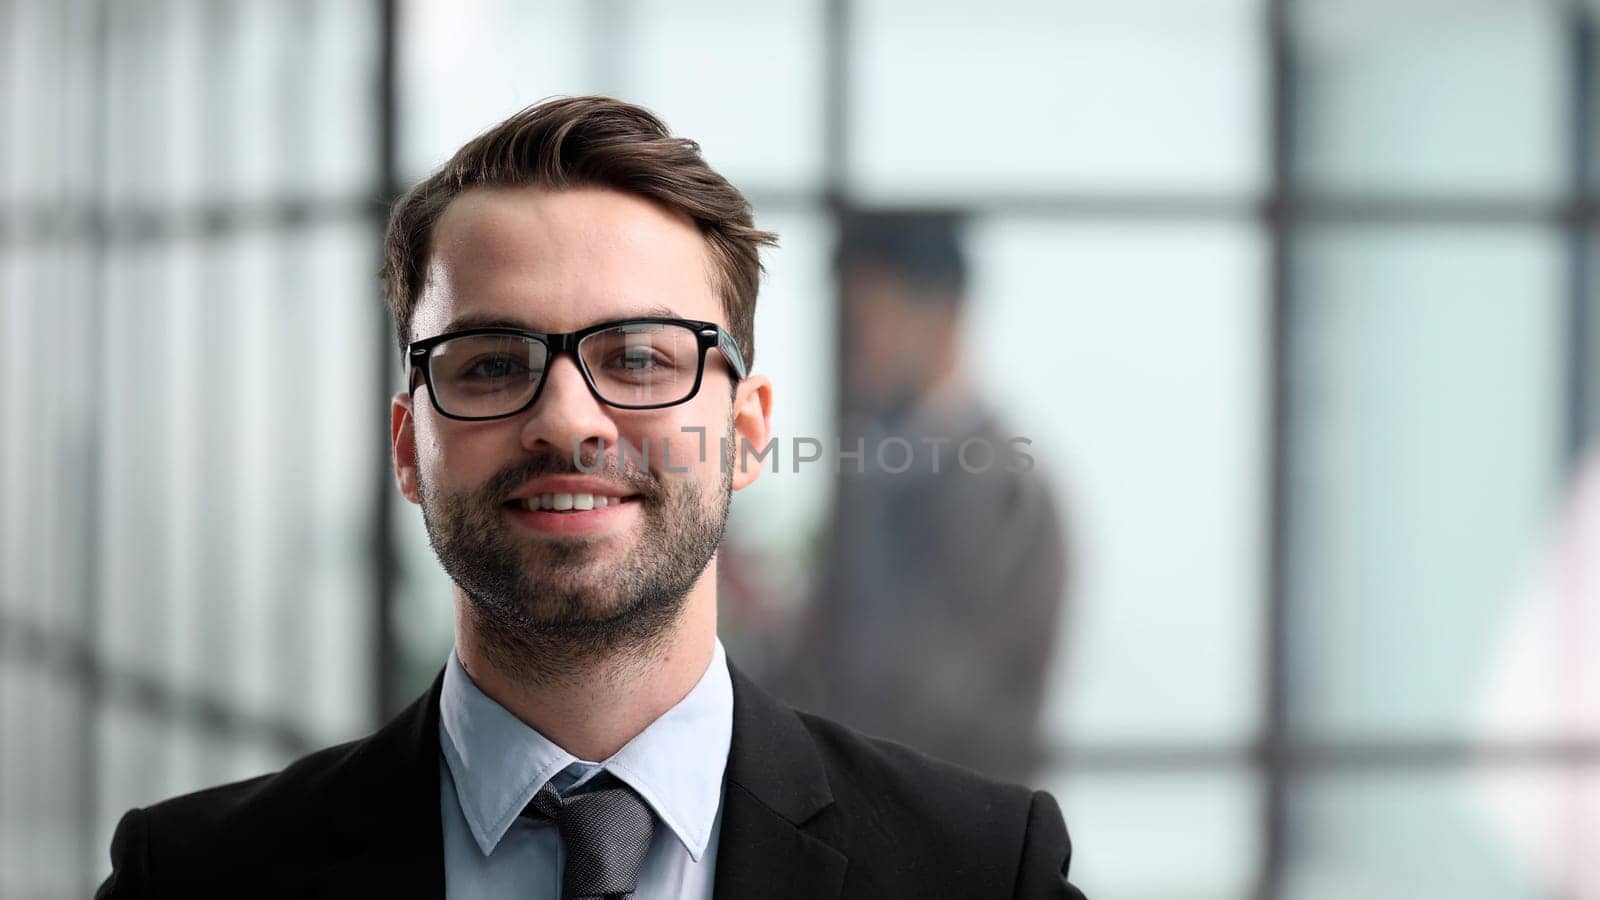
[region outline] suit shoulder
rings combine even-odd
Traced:
[[[1036,791],[1026,787],[997,781],[893,741],[872,737],[834,721],[807,713],[799,714],[823,758],[835,804],[830,820],[822,825],[855,858],[877,859],[899,872],[941,872],[944,887],[966,896],[1009,896],[1028,833]]]
[[[145,895],[141,890],[165,897],[213,896],[216,883],[241,882],[240,873],[246,873],[252,889],[238,896],[297,896],[297,879],[321,861],[335,858],[360,845],[372,823],[414,819],[418,803],[438,804],[437,794],[429,792],[428,774],[437,775],[437,693],[441,678],[436,677],[433,689],[378,730],[361,738],[321,749],[297,759],[279,771],[178,796],[126,814],[118,825],[112,841],[113,875],[103,888],[108,897]],[[124,871],[129,890],[120,888]]]
[[[810,713],[796,711],[816,743],[832,775],[837,775],[868,794],[890,801],[933,803],[950,810],[983,815],[988,811],[1024,816],[1033,798],[1033,790],[1021,785],[994,780],[977,772],[931,756],[899,742],[867,735],[839,722]]]
[[[364,742],[357,740],[325,748],[297,759],[279,771],[183,794],[148,806],[143,810],[153,854],[170,861],[174,855],[190,859],[225,858],[231,845],[254,846],[265,840],[282,840],[299,833],[310,818],[316,816],[342,785],[342,776]]]
[[[861,864],[850,869],[856,891],[865,896],[897,896],[913,885],[918,897],[1007,897],[1052,898],[1078,896],[1065,885],[1064,874],[1070,851],[1057,807],[1050,795],[1024,786],[998,781],[893,741],[869,736],[830,719],[796,711],[818,749],[835,803],[811,824],[816,833]]]

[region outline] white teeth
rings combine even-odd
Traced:
[[[552,494],[542,494],[527,498],[521,502],[522,507],[531,511],[548,510],[563,511],[600,509],[620,504],[625,501],[620,497],[581,493],[575,494],[556,493]]]

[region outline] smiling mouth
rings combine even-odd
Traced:
[[[637,501],[637,495],[618,496],[581,493],[547,493],[510,501],[506,505],[516,508],[538,512],[579,512],[605,508]]]

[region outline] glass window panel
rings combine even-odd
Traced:
[[[106,198],[111,206],[155,207],[194,197],[198,187],[200,126],[195,122],[195,86],[207,83],[200,64],[203,60],[203,41],[193,17],[174,17],[172,4],[162,3],[139,8],[129,4],[110,4],[105,7],[107,39],[103,118],[95,125],[103,131]]]
[[[156,149],[166,122],[167,111],[156,88],[163,57],[155,52],[162,32],[159,16],[150,16],[150,10],[137,10],[129,3],[107,7],[107,47],[104,119],[107,148],[116,147],[116,152],[106,152],[107,199],[112,205],[147,203],[159,193],[156,179],[149,177],[156,162]]]
[[[31,544],[27,490],[33,479],[30,441],[2,440],[0,444],[0,495],[10,499],[0,505],[0,615],[17,615],[25,609],[26,598],[33,595],[25,581],[23,569]],[[32,292],[25,287],[31,268],[28,261],[36,254],[14,252],[8,247],[0,247],[0,407],[25,420],[31,408],[24,348],[30,343],[39,309],[31,300]]]
[[[779,233],[780,247],[762,255],[766,271],[757,305],[754,372],[772,378],[774,395],[773,426],[780,456],[777,473],[772,472],[770,460],[762,465],[768,470],[751,486],[737,495],[732,507],[728,539],[772,557],[794,561],[803,556],[823,523],[832,488],[832,466],[821,462],[802,465],[795,471],[794,438],[812,437],[832,447],[834,428],[834,370],[836,337],[829,261],[833,240],[831,224],[818,215],[758,215],[757,226]]]
[[[56,118],[64,99],[62,89],[72,67],[58,62],[79,59],[77,51],[87,43],[79,40],[81,32],[72,29],[72,9],[54,4],[35,2],[8,4],[6,27],[0,34],[5,49],[3,65],[7,68],[6,127],[0,137],[5,146],[4,196],[38,203],[53,196],[61,185],[69,143]]]
[[[1141,900],[1218,900],[1248,896],[1255,877],[1260,850],[1258,790],[1253,776],[1237,771],[1183,773],[1058,773],[1040,786],[1052,792],[1060,803],[1074,851],[1069,880],[1089,897],[1137,898]]]
[[[533,4],[502,0],[471,0],[446,4],[411,1],[400,4],[400,103],[406,114],[401,117],[401,168],[408,180],[420,177],[446,161],[461,144],[522,107],[554,94],[589,94],[602,89],[594,64],[600,49],[615,36],[598,30],[605,4],[566,0]]]
[[[223,703],[233,701],[237,662],[235,631],[239,607],[240,566],[236,550],[245,482],[261,479],[241,477],[240,448],[243,437],[238,418],[244,414],[237,394],[241,377],[238,345],[243,338],[241,301],[254,295],[263,274],[237,267],[244,235],[217,235],[197,243],[197,302],[178,317],[193,329],[194,344],[183,351],[186,365],[192,365],[190,383],[182,386],[195,400],[197,408],[186,413],[184,438],[195,467],[185,484],[194,490],[185,501],[195,519],[193,571],[187,573],[201,602],[187,612],[174,641],[186,658],[184,664],[206,674],[206,684]]]
[[[1297,727],[1318,735],[1459,733],[1481,703],[1488,655],[1494,651],[1515,590],[1540,537],[1560,478],[1564,429],[1561,246],[1557,234],[1537,229],[1353,228],[1323,228],[1306,233],[1294,265],[1298,308],[1294,344],[1290,547],[1294,702]]]
[[[23,847],[30,827],[20,800],[30,773],[26,770],[28,749],[33,739],[25,724],[32,718],[33,699],[28,694],[30,666],[23,663],[19,654],[0,653],[0,797],[6,800],[0,808],[0,891],[9,896],[21,895],[21,871],[25,858]]]
[[[277,606],[287,574],[280,565],[287,521],[279,498],[285,473],[280,466],[281,434],[292,425],[278,393],[291,385],[277,348],[289,345],[291,334],[276,321],[274,313],[285,301],[279,265],[280,241],[270,233],[247,231],[231,240],[230,268],[237,287],[232,296],[236,331],[227,337],[233,410],[220,424],[234,430],[232,490],[236,504],[231,516],[233,533],[228,555],[233,565],[231,582],[233,613],[228,624],[233,655],[231,662],[231,703],[249,714],[269,716],[279,712]]]
[[[1513,770],[1479,772],[1430,771],[1387,773],[1331,773],[1312,776],[1294,790],[1290,809],[1292,834],[1287,896],[1300,900],[1360,897],[1376,900],[1408,900],[1419,897],[1507,900],[1518,898],[1589,897],[1600,887],[1600,869],[1595,865],[1593,838],[1600,826],[1600,779],[1595,771]]]
[[[39,84],[55,84],[41,94],[44,115],[55,117],[56,140],[52,143],[40,143],[42,154],[35,162],[58,174],[54,184],[61,196],[86,203],[102,182],[104,120],[97,120],[101,107],[105,61],[98,57],[95,29],[100,8],[91,0],[73,0],[62,4],[39,3],[45,9],[58,10],[64,24],[63,55],[34,70]],[[33,170],[24,170],[23,177],[31,180],[37,173]]]
[[[144,477],[161,478],[168,491],[158,510],[168,522],[171,539],[165,551],[172,575],[168,596],[170,645],[163,664],[172,684],[200,688],[213,679],[206,608],[218,600],[204,590],[205,536],[215,524],[206,521],[204,495],[211,487],[203,477],[205,448],[200,436],[217,426],[205,402],[205,386],[216,374],[205,353],[217,340],[204,325],[205,306],[217,303],[219,298],[204,289],[202,248],[197,240],[179,240],[163,248],[170,274],[167,288],[168,316],[164,322],[164,347],[145,356],[149,364],[166,371],[164,392],[146,402],[161,404],[168,412],[167,448],[161,470],[144,473]]]
[[[829,262],[834,237],[830,219],[814,213],[770,214],[757,210],[757,226],[779,233],[780,247],[762,254],[766,270],[756,310],[754,372],[773,379],[773,434],[777,462],[755,463],[767,470],[732,501],[728,531],[719,554],[719,634],[734,662],[756,679],[781,690],[771,677],[780,661],[790,661],[820,561],[816,554],[829,512],[834,473],[827,460],[797,464],[796,439],[811,438],[830,448],[835,440],[836,329]]]
[[[199,732],[194,735],[195,746],[193,752],[195,757],[196,783],[207,787],[227,783],[232,772],[228,767],[231,750],[226,738],[211,732]]]
[[[42,377],[49,387],[41,399],[48,405],[59,429],[53,437],[50,478],[54,493],[41,495],[42,500],[57,507],[49,512],[59,529],[49,540],[53,552],[35,554],[48,559],[55,579],[52,590],[43,596],[57,599],[57,621],[78,633],[83,633],[83,602],[94,588],[87,567],[82,564],[88,542],[85,537],[95,526],[95,499],[82,473],[91,471],[96,450],[92,436],[100,432],[104,400],[98,380],[101,374],[91,367],[84,371]],[[48,304],[58,324],[56,334],[58,358],[67,358],[79,347],[86,334],[95,334],[100,300],[95,294],[97,273],[91,263],[95,255],[90,247],[72,242],[59,246],[57,287]]]
[[[308,591],[317,572],[318,552],[313,543],[321,509],[314,492],[322,450],[315,409],[325,399],[307,334],[309,322],[321,330],[333,307],[311,278],[314,241],[334,242],[339,231],[325,227],[274,233],[266,237],[267,279],[262,286],[263,305],[244,307],[244,333],[250,346],[240,353],[251,395],[242,407],[250,412],[243,438],[247,453],[240,471],[257,473],[265,490],[247,500],[263,539],[258,547],[267,578],[255,582],[262,590],[264,629],[249,638],[265,650],[271,714],[295,721],[305,715],[303,698],[318,690],[310,654],[317,645],[308,639]],[[298,346],[307,364],[303,369],[287,362],[283,348]],[[353,402],[344,383],[328,390]],[[340,298],[352,304],[371,297],[364,292]],[[346,473],[371,471],[356,463]],[[355,280],[347,274],[341,287]],[[353,441],[352,448],[371,445]]]
[[[94,733],[97,776],[96,826],[91,837],[96,870],[103,877],[110,874],[110,860],[107,852],[116,823],[131,808],[151,805],[169,797],[163,791],[167,764],[166,736],[171,726],[118,703],[112,703],[101,710]]]
[[[152,162],[148,169],[128,173],[136,179],[142,176],[152,195],[140,199],[174,208],[189,207],[203,199],[205,168],[213,162],[204,155],[211,138],[207,136],[208,84],[211,73],[206,70],[214,51],[207,46],[207,0],[167,0],[154,18],[160,28],[145,65],[155,66],[160,83],[153,86],[150,104],[159,110],[153,117],[136,108],[134,121],[129,124],[141,133],[131,137],[155,143]]]
[[[613,66],[620,95],[657,111],[675,133],[697,140],[711,164],[746,192],[772,187],[788,188],[817,185],[822,171],[822,4],[797,0],[754,4],[730,0],[635,0],[619,5],[617,43],[597,50],[605,62]]]
[[[2,760],[10,770],[6,791],[3,811],[17,859],[16,866],[0,873],[3,878],[18,890],[33,890],[42,873],[40,861],[43,832],[34,824],[44,817],[48,794],[47,778],[50,760],[42,744],[40,726],[50,710],[39,708],[48,690],[48,675],[42,668],[32,663],[22,664],[19,656],[18,663],[5,666],[0,672],[7,677],[2,686],[8,689],[11,714],[19,727],[4,735],[8,755]]]
[[[303,682],[312,685],[303,705],[294,711],[303,730],[320,746],[358,738],[377,725],[371,718],[376,636],[372,627],[374,591],[367,555],[349,553],[343,566],[330,560],[326,551],[318,551],[317,567],[307,579],[305,610],[299,621],[300,636],[308,648]],[[333,546],[370,535],[370,529],[363,528]]]
[[[306,152],[305,187],[319,194],[336,196],[366,196],[376,177],[377,92],[372,88],[378,55],[377,12],[380,5],[360,0],[317,0],[307,12],[308,43],[304,50],[308,89],[294,98],[302,113]],[[402,108],[402,121],[412,113]]]
[[[91,184],[96,156],[93,88],[97,62],[92,55],[94,10],[88,2],[21,2],[8,4],[5,27],[0,30],[6,73],[5,126],[0,143],[0,196],[18,199],[27,205],[48,207],[65,195],[81,199]]]
[[[863,0],[854,11],[851,186],[868,195],[916,196],[983,190],[1015,191],[1031,195],[1043,190],[1248,191],[1263,180],[1262,95],[1259,6],[1255,0],[1142,0],[1138,2],[1010,0],[980,4],[918,0]]]
[[[712,0],[686,4],[643,2],[620,4],[551,3],[535,5],[479,0],[463,10],[457,5],[407,3],[402,20],[402,168],[408,178],[418,177],[442,163],[466,140],[524,106],[556,94],[612,93],[651,107],[678,133],[699,141],[712,164],[746,190],[816,181],[820,170],[820,7],[805,2],[755,6]]]
[[[1299,176],[1314,189],[1414,194],[1456,193],[1549,196],[1562,180],[1566,126],[1564,8],[1557,4],[1432,0],[1426,3],[1396,4],[1373,0],[1315,0],[1296,5],[1297,70],[1295,116]]]
[[[287,116],[297,111],[304,96],[289,93],[287,73],[291,59],[300,60],[301,50],[290,44],[291,19],[285,14],[289,7],[275,0],[238,0],[216,8],[207,69],[211,69],[210,103],[218,118],[209,126],[216,129],[211,146],[216,164],[208,169],[208,196],[246,202],[264,202],[294,191],[298,170],[284,152],[298,123]]]
[[[172,573],[167,552],[170,523],[165,505],[170,488],[167,455],[172,412],[165,400],[170,372],[166,364],[169,288],[162,274],[159,250],[151,245],[128,245],[112,250],[106,257],[106,295],[100,311],[104,336],[95,371],[103,410],[100,426],[98,495],[93,498],[99,513],[99,646],[111,663],[149,674],[161,668],[170,647],[169,603]]]
[[[306,426],[299,438],[304,490],[297,496],[303,512],[293,512],[308,539],[301,548],[305,598],[293,623],[306,650],[303,701],[292,708],[329,740],[349,738],[369,724],[374,641],[371,626],[373,587],[369,552],[375,469],[387,471],[387,416],[375,370],[377,353],[390,347],[388,321],[372,271],[377,252],[371,228],[363,222],[310,228],[293,241],[290,265],[302,267],[299,309],[283,311],[293,330],[297,321],[316,321],[316,328],[299,342],[303,362],[289,413]],[[382,361],[396,363],[399,355],[389,352]]]
[[[1069,593],[1048,723],[1057,740],[1241,740],[1256,727],[1259,687],[1264,467],[1262,249],[1259,231],[1244,226],[1067,224],[995,219],[973,229],[972,355],[981,385],[1003,406],[1013,432],[1030,438],[1039,469],[1055,484],[1070,543]]]
[[[169,723],[164,736],[165,744],[163,751],[166,762],[165,772],[167,779],[165,796],[174,796],[214,786],[216,782],[206,780],[208,773],[204,769],[205,745],[204,732],[182,722]]]
[[[39,667],[30,674],[27,698],[31,708],[27,727],[33,757],[24,763],[31,785],[32,815],[22,814],[33,832],[30,862],[35,868],[35,889],[44,896],[63,896],[75,888],[82,858],[79,809],[83,780],[83,747],[87,736],[84,705],[74,682],[61,677],[55,667]]]
[[[9,615],[24,613],[31,605],[28,599],[37,595],[26,568],[33,555],[30,486],[35,483],[33,442],[6,440],[0,443],[0,483],[9,502],[0,503],[0,610]],[[31,414],[35,404],[25,349],[32,341],[44,309],[32,302],[34,270],[39,253],[0,252],[0,309],[4,310],[0,330],[0,347],[4,347],[0,365],[0,406],[25,420]]]
[[[3,398],[15,420],[35,423],[28,440],[7,440],[4,528],[6,549],[0,551],[0,593],[8,594],[0,605],[21,611],[35,625],[70,632],[80,627],[85,571],[80,559],[89,525],[85,520],[91,500],[83,474],[93,470],[85,435],[98,386],[96,369],[51,364],[56,360],[83,358],[83,327],[89,308],[84,252],[75,245],[35,244],[12,256],[5,284],[8,299],[7,326],[10,339],[4,371],[7,382]]]
[[[238,613],[232,625],[241,705],[250,712],[293,719],[309,715],[302,698],[318,690],[340,693],[339,708],[350,711],[362,680],[318,684],[314,652],[325,645],[308,639],[308,630],[320,623],[309,609],[309,594],[329,584],[352,586],[362,559],[365,479],[350,479],[350,472],[370,472],[379,438],[380,416],[366,416],[379,397],[368,376],[383,335],[369,274],[373,253],[364,227],[332,225],[291,233],[247,232],[239,236],[233,270],[241,289],[234,292],[236,330],[228,363],[234,370],[237,470],[253,477],[234,478]],[[344,653],[365,661],[358,632],[344,632]],[[330,354],[345,377],[324,379],[319,351]],[[347,420],[326,433],[320,430],[338,415]],[[367,597],[359,592],[343,602],[361,604]],[[362,369],[352,373],[347,364],[353,359]],[[315,319],[319,327],[309,332],[304,324]],[[285,347],[295,348],[298,356],[285,356]]]
[[[24,155],[35,138],[32,128],[25,127],[26,95],[42,93],[34,84],[30,65],[28,23],[24,16],[23,3],[6,3],[0,6],[0,127],[0,182],[0,222],[9,226],[14,212],[14,205],[23,195],[21,188],[25,173]],[[4,853],[4,844],[0,842],[0,853]]]
[[[227,782],[251,778],[280,770],[297,756],[288,752],[282,748],[246,738],[228,738],[225,743],[226,752],[221,780]]]

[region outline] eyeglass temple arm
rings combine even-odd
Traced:
[[[401,358],[402,376],[406,382],[408,390],[414,391],[418,383],[417,375],[422,369],[421,360],[426,356],[420,357],[413,353],[411,344],[402,349]]]
[[[739,379],[747,378],[747,368],[741,351],[732,336],[725,330],[717,328],[717,346],[731,366]]]

